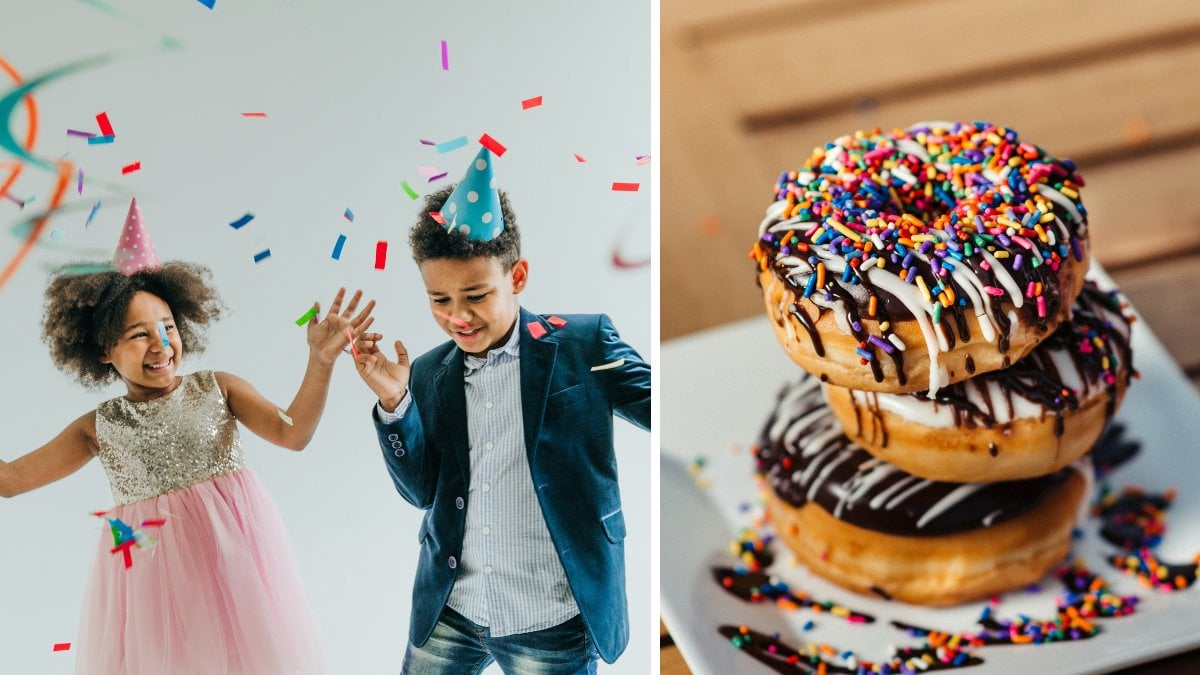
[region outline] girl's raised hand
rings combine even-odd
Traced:
[[[340,287],[331,304],[329,312],[318,322],[315,317],[307,323],[307,339],[311,356],[323,363],[332,364],[339,354],[370,326],[374,319],[370,314],[376,304],[374,300],[369,301],[358,315],[353,315],[362,297],[362,291],[357,289],[344,311],[342,305],[346,289]],[[319,302],[313,304],[320,316],[320,307]]]

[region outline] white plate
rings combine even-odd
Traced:
[[[764,633],[780,632],[782,642],[799,649],[811,641],[855,652],[859,660],[880,661],[890,655],[890,647],[923,643],[888,625],[891,619],[953,632],[971,631],[986,602],[946,609],[930,609],[858,595],[820,579],[791,560],[782,543],[776,546],[777,562],[768,572],[819,600],[830,600],[876,617],[875,624],[857,625],[805,610],[786,612],[768,604],[748,604],[727,593],[713,581],[711,567],[736,564],[729,547],[739,529],[750,526],[754,513],[761,513],[749,450],[773,406],[779,389],[799,372],[777,342],[766,317],[748,320],[666,343],[662,346],[661,597],[663,618],[693,673],[770,673],[770,669],[735,648],[716,631],[721,624],[744,625]],[[1140,317],[1133,332],[1134,366],[1140,371],[1115,418],[1127,426],[1126,438],[1142,442],[1141,452],[1107,478],[1115,489],[1134,484],[1158,493],[1174,486],[1179,494],[1167,514],[1167,534],[1156,552],[1161,559],[1175,563],[1189,562],[1200,546],[1200,397]],[[1200,586],[1173,593],[1152,592],[1110,566],[1105,558],[1116,549],[1098,537],[1098,520],[1090,519],[1081,524],[1085,534],[1072,551],[1109,582],[1116,593],[1140,596],[1138,611],[1130,616],[1095,620],[1103,632],[1090,640],[1040,645],[992,646],[973,651],[985,661],[970,673],[1099,672],[1143,662],[1200,646]],[[1015,592],[1003,597],[994,615],[1014,619],[1019,612],[1036,619],[1051,619],[1062,586],[1051,576],[1043,581],[1040,592]],[[698,476],[689,468],[701,456],[706,461]],[[811,619],[815,627],[804,633],[801,627]]]

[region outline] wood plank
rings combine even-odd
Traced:
[[[1122,291],[1141,314],[1175,360],[1186,370],[1193,373],[1200,371],[1200,315],[1195,306],[1195,289],[1200,288],[1200,254],[1170,261],[1115,271],[1112,275]]]
[[[734,3],[723,0],[663,0],[660,5],[660,26],[663,36],[674,35],[694,39],[696,34],[704,34],[731,22],[742,22],[747,17],[754,17],[777,12],[786,8],[790,11],[817,11],[820,7],[835,3],[829,3],[824,0],[744,0]]]
[[[764,23],[760,31],[696,44],[712,67],[714,84],[729,98],[756,110],[775,110],[809,105],[828,99],[853,99],[867,91],[920,86],[924,80],[954,78],[965,81],[977,72],[1006,72],[1011,69],[1036,69],[1039,64],[1057,64],[1084,50],[1103,50],[1108,44],[1141,36],[1147,46],[1155,45],[1157,34],[1186,35],[1189,27],[1200,25],[1200,3],[1157,0],[1140,3],[1135,8],[1122,0],[1096,0],[1087,4],[1086,16],[1074,2],[1047,3],[1042,0],[1010,0],[1000,9],[992,3],[966,3],[946,0],[908,5],[879,4],[868,16],[856,13],[813,24],[803,22],[802,13],[789,22]],[[1008,17],[1033,17],[1033,29],[1023,31],[1005,23]]]
[[[661,649],[661,660],[660,671],[661,675],[691,675],[691,671],[688,667],[677,647],[672,646]]]

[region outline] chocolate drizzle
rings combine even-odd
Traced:
[[[994,483],[962,484],[923,480],[870,455],[844,435],[823,398],[817,378],[806,375],[797,383],[785,388],[755,450],[757,467],[780,498],[797,507],[812,500],[838,519],[867,529],[900,535],[933,536],[984,527],[1007,520],[1035,506],[1065,480],[1069,468],[1039,478]]]

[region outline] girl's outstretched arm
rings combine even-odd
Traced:
[[[326,403],[333,366],[343,349],[369,327],[373,320],[370,314],[376,303],[372,300],[358,314],[354,314],[363,293],[356,290],[344,312],[341,307],[345,292],[344,288],[339,290],[332,303],[328,314],[318,322],[314,317],[307,325],[307,338],[310,350],[307,369],[296,396],[286,410],[282,410],[268,401],[246,381],[229,373],[217,372],[216,376],[232,412],[249,430],[266,440],[280,446],[298,451],[306,447],[316,429]],[[319,310],[320,303],[313,304]]]
[[[53,439],[41,447],[11,462],[0,461],[0,497],[9,498],[44,486],[79,470],[94,456],[96,448],[95,433],[95,412],[91,411],[74,421]]]

